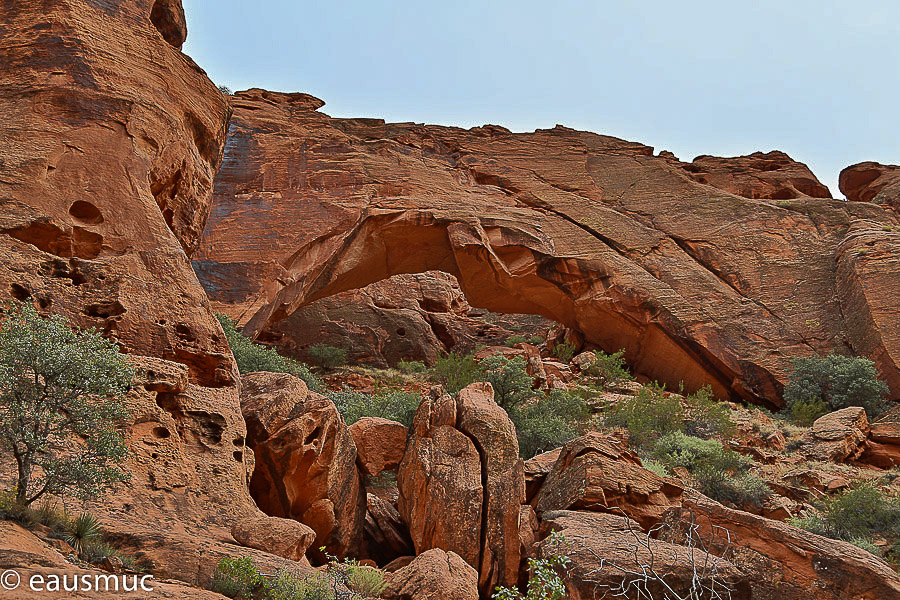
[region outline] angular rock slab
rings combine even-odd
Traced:
[[[681,546],[658,540],[642,532],[638,523],[621,515],[568,511],[545,512],[542,529],[545,539],[539,544],[538,555],[543,559],[559,553],[572,559],[571,570],[565,580],[569,597],[573,600],[590,600],[603,597],[650,598],[677,598],[711,597],[703,594],[703,590],[715,589],[721,598],[733,600],[752,600],[751,583],[746,574],[726,559],[709,554],[701,548]],[[558,545],[546,537],[550,531],[560,532],[566,541]]]
[[[562,449],[533,502],[538,515],[551,511],[566,510],[583,510],[603,512],[622,512],[639,523],[645,530],[658,522],[667,509],[679,504],[683,489],[677,480],[662,477],[642,467],[639,458],[622,447],[621,443],[597,432],[592,432],[567,443]]]

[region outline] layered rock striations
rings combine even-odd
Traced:
[[[875,360],[894,397],[900,396],[900,350],[896,322],[900,266],[887,250],[897,244],[897,215],[877,203],[834,201],[806,167],[777,152],[730,159],[701,158],[683,164],[667,153],[654,157],[652,147],[562,127],[520,134],[495,126],[464,129],[365,119],[336,119],[318,111],[324,102],[304,94],[283,94],[254,89],[234,95],[235,111],[223,166],[216,181],[216,203],[194,265],[212,297],[230,304],[250,334],[265,338],[309,302],[400,274],[439,270],[455,275],[470,304],[495,311],[540,314],[582,332],[587,341],[611,351],[623,348],[636,371],[674,386],[683,380],[689,390],[709,382],[719,396],[777,405],[791,357],[831,351],[863,353]]]
[[[128,428],[130,482],[90,507],[105,525],[156,564],[154,573],[194,580],[213,571],[207,561],[217,561],[234,519],[258,515],[245,485],[253,462],[244,461],[245,426],[239,408],[238,377],[226,340],[191,269],[189,254],[196,248],[209,211],[213,179],[221,161],[229,104],[201,69],[178,50],[186,35],[180,2],[62,0],[51,3],[24,0],[0,4],[0,184],[0,287],[3,297],[33,302],[41,312],[63,314],[76,326],[97,328],[120,343],[139,373],[127,401],[134,422]]]

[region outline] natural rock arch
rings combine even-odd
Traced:
[[[823,196],[823,187],[803,165],[778,152],[728,159],[705,157],[690,165],[643,145],[561,127],[520,135],[492,125],[470,130],[365,119],[333,119],[317,111],[324,103],[310,96],[253,90],[237,93],[225,160],[216,182],[216,203],[194,264],[214,303],[239,317],[254,336],[311,301],[402,273],[441,270],[456,275],[471,304],[496,311],[539,313],[582,331],[586,339],[610,351],[623,347],[636,370],[675,387],[683,380],[688,390],[709,383],[720,397],[778,405],[790,357],[834,350],[871,355],[897,395],[900,390],[900,343],[890,316],[897,308],[897,295],[865,285],[868,278],[900,273],[889,248],[898,241],[882,230],[896,223],[896,215],[877,205],[806,196],[802,189]],[[875,256],[858,251],[861,243],[885,248]],[[793,200],[768,199],[768,195],[790,188]],[[766,184],[747,189],[757,177]],[[724,190],[745,190],[747,198]]]

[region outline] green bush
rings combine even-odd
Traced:
[[[554,345],[553,350],[553,355],[558,358],[562,362],[568,364],[574,356],[575,352],[575,346],[567,341],[563,341]]]
[[[813,397],[815,398],[795,400],[786,412],[795,424],[805,427],[809,427],[819,418],[832,411],[829,406],[822,398]]]
[[[888,405],[885,399],[889,390],[887,384],[878,378],[878,373],[872,361],[863,357],[850,357],[833,354],[823,357],[798,357],[793,360],[789,380],[784,391],[784,398],[788,408],[793,411],[793,406],[800,401],[822,400],[835,410],[853,406],[864,407],[870,419],[877,416],[886,409]]]
[[[411,426],[416,411],[421,401],[421,396],[416,392],[407,392],[392,390],[379,391],[375,394],[368,394],[347,389],[340,392],[329,392],[329,397],[343,416],[346,424],[351,425],[363,417],[379,417],[400,422],[408,427]]]
[[[730,502],[740,506],[751,504],[758,506],[771,494],[764,481],[748,471],[753,460],[724,447],[717,440],[706,440],[676,431],[657,439],[649,455],[670,471],[678,466],[687,469],[696,481],[701,492],[719,502]]]
[[[273,348],[269,348],[255,343],[238,330],[234,321],[226,315],[215,314],[221,324],[236,362],[238,369],[241,374],[260,371],[291,374],[303,380],[309,389],[320,392],[323,388],[321,381],[309,369],[305,364],[281,355]]]
[[[478,381],[481,377],[482,373],[472,354],[460,355],[452,352],[446,357],[442,357],[437,360],[434,367],[435,376],[438,381],[443,384],[448,393],[454,394],[471,383]]]
[[[824,498],[813,504],[813,510],[803,518],[792,521],[794,525],[824,536],[847,541],[862,540],[872,541],[874,534],[892,538],[900,538],[900,499],[887,497],[871,484],[861,484],[841,494]]]
[[[634,379],[628,370],[624,358],[625,349],[621,349],[613,354],[607,354],[601,350],[595,351],[595,359],[587,369],[587,375],[595,377],[602,377],[606,382],[625,381],[631,381]]]
[[[482,375],[481,380],[491,383],[494,391],[494,398],[497,404],[509,411],[513,407],[522,403],[535,395],[532,387],[534,380],[526,371],[526,362],[520,357],[507,358],[500,355],[493,355],[484,359],[479,365]]]
[[[254,593],[262,587],[263,579],[250,556],[239,558],[223,558],[219,563],[211,584],[211,590],[236,600],[250,600],[254,597]]]
[[[262,585],[263,589],[262,600],[333,600],[335,595],[333,585],[328,577],[317,573],[307,575],[302,577],[285,569],[279,569],[273,578],[264,579]]]
[[[492,600],[561,600],[567,596],[567,590],[563,576],[572,562],[568,556],[557,554],[553,554],[545,558],[538,559],[534,558],[528,558],[528,567],[529,577],[524,595],[517,589],[498,586],[492,596]],[[547,540],[558,548],[567,541],[560,532],[552,532]]]
[[[509,337],[503,344],[508,347],[512,347],[519,343],[529,343],[527,338],[523,335],[519,334],[514,335]]]
[[[608,409],[604,416],[604,424],[608,427],[622,427],[628,430],[630,443],[637,448],[649,448],[657,438],[671,432],[682,431],[684,427],[684,409],[677,395],[664,396],[664,388],[654,382],[643,387],[637,395],[623,399]]]
[[[307,351],[313,364],[329,370],[345,365],[347,361],[347,354],[346,350],[336,347],[320,343],[311,346]]]
[[[5,318],[0,325],[0,449],[13,457],[17,463],[16,502],[24,507],[45,495],[71,494],[85,500],[94,498],[114,483],[128,480],[128,474],[118,468],[128,455],[128,448],[117,428],[128,420],[129,415],[122,397],[129,390],[134,374],[116,344],[105,339],[94,330],[74,331],[61,315],[42,318],[30,303],[14,302],[7,305]]]
[[[375,568],[363,566],[352,565],[347,567],[347,587],[353,592],[367,598],[379,598],[386,586],[384,572]]]
[[[237,600],[335,600],[333,581],[328,577],[317,573],[304,576],[300,576],[286,569],[280,569],[272,576],[262,576],[251,557],[223,558],[219,563],[210,585],[211,590]]]
[[[426,365],[421,361],[408,361],[402,360],[397,363],[396,368],[402,373],[411,375],[412,374],[421,373],[426,371]]]
[[[717,436],[727,438],[735,432],[735,426],[731,418],[731,412],[727,404],[718,401],[714,398],[711,386],[706,385],[695,393],[685,396],[683,404],[685,408],[684,421],[684,432],[690,435],[706,439]]]
[[[554,389],[549,396],[539,396],[537,401],[514,407],[508,413],[516,428],[520,454],[523,458],[528,459],[540,453],[559,447],[577,436],[579,425],[590,417],[590,412],[583,398],[569,392]]]

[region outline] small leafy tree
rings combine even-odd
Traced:
[[[831,353],[826,357],[798,357],[793,360],[789,381],[784,390],[784,398],[789,410],[802,401],[809,403],[817,398],[824,401],[834,410],[855,406],[864,407],[870,419],[884,411],[887,406],[885,399],[889,390],[887,384],[878,378],[878,373],[873,362],[867,358],[843,356]]]
[[[134,374],[115,344],[105,339],[93,330],[77,331],[70,328],[63,316],[40,317],[30,303],[10,303],[0,328],[0,446],[14,457],[17,465],[16,502],[26,506],[45,495],[70,493],[84,499],[95,497],[109,485],[128,478],[117,466],[127,457],[127,446],[115,428],[129,417],[120,397],[128,390]]]
[[[491,383],[494,391],[496,403],[507,410],[522,403],[535,395],[532,388],[533,378],[527,373],[525,361],[520,357],[507,358],[499,355],[493,355],[484,359],[479,365],[483,374],[483,380]]]
[[[471,383],[478,381],[481,375],[481,371],[472,354],[464,355],[451,352],[448,356],[439,358],[436,362],[434,368],[435,378],[446,387],[447,392],[454,394]]]

